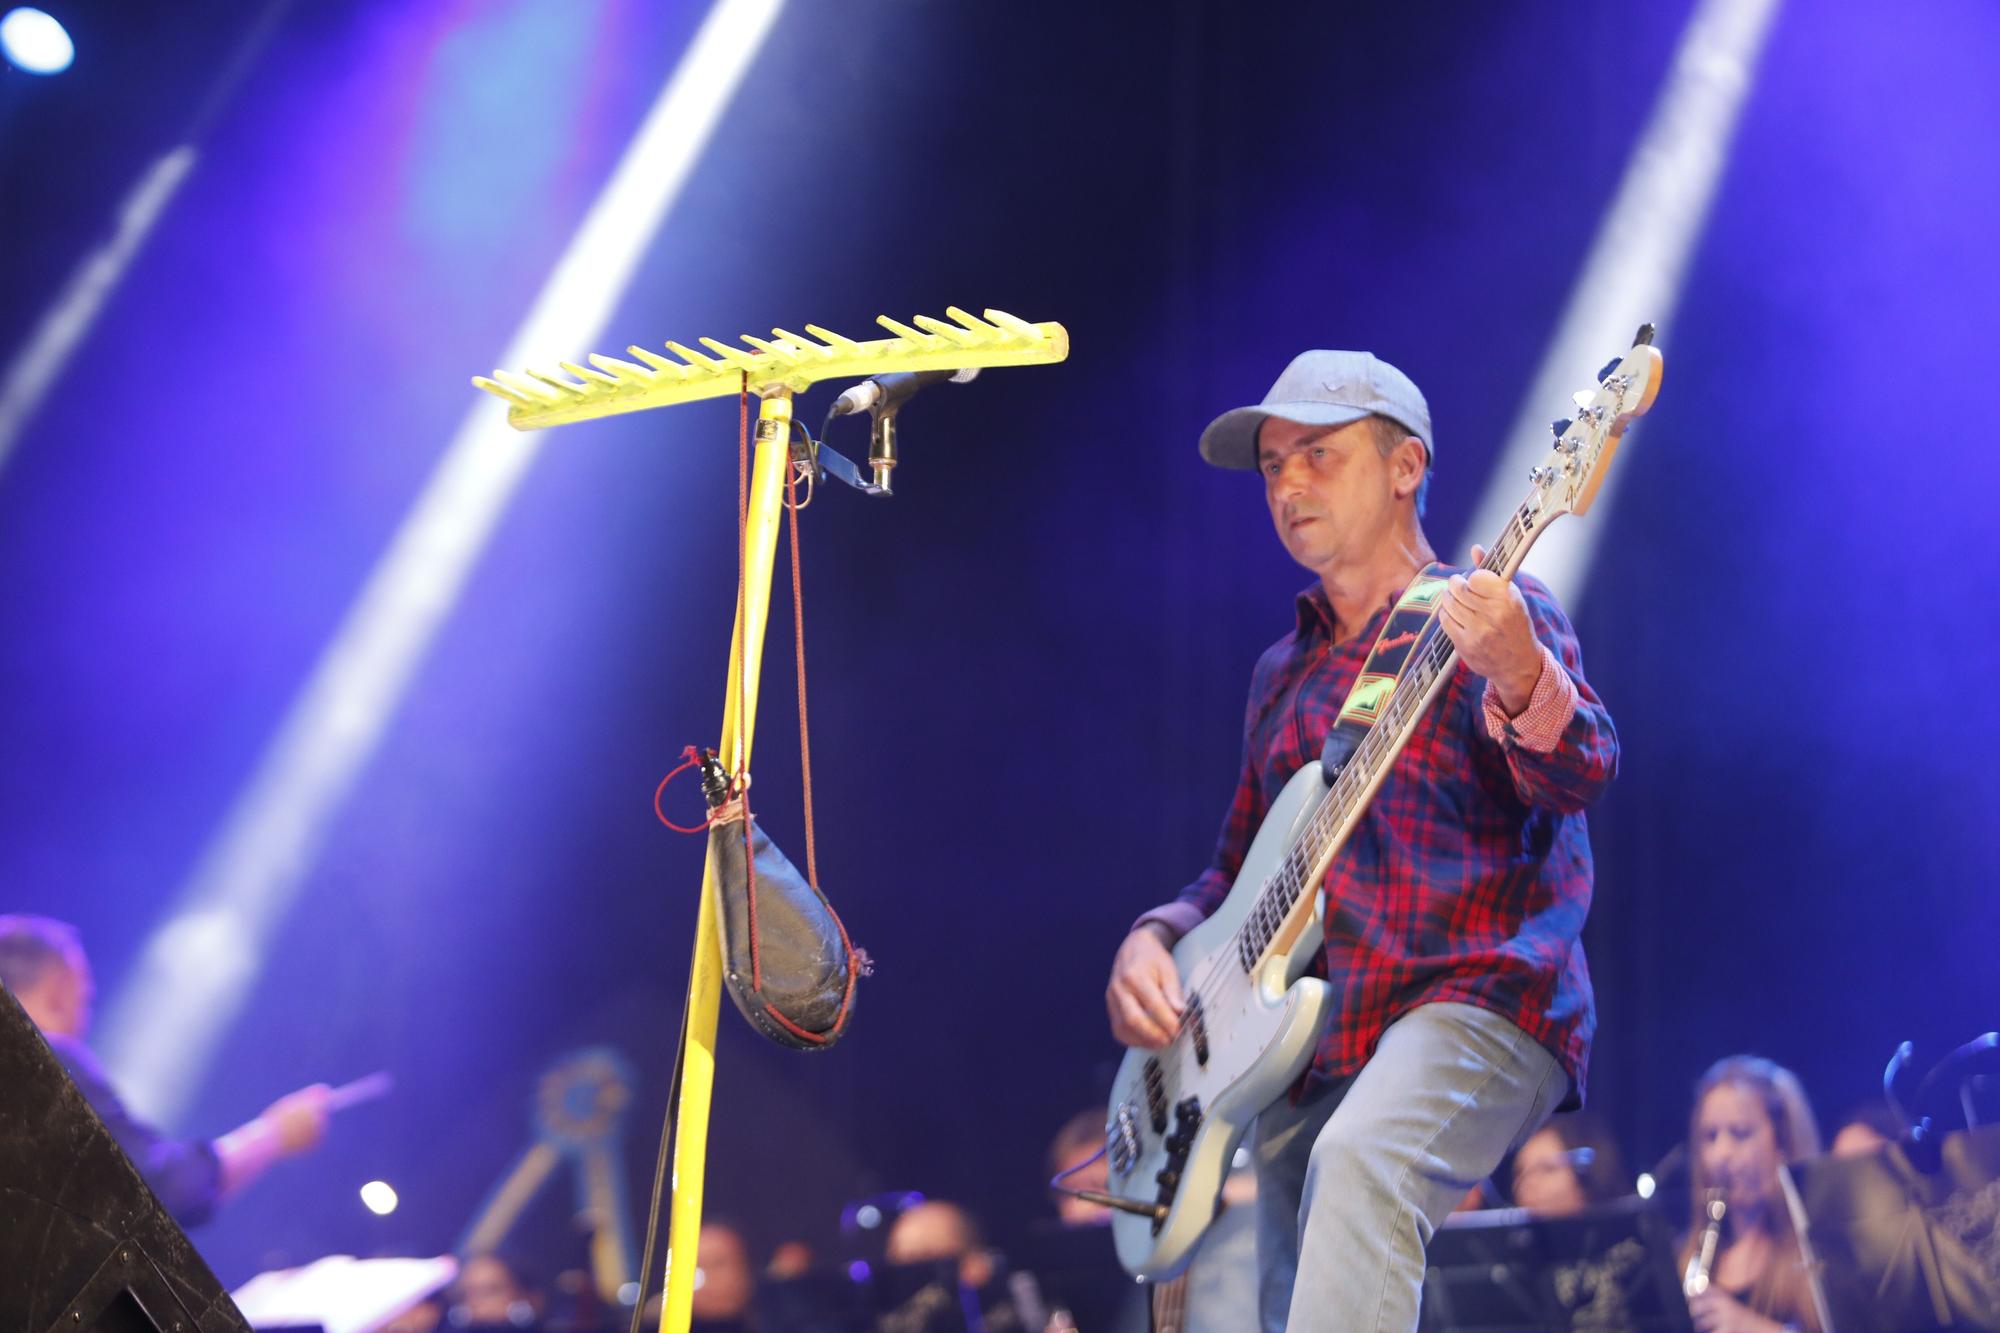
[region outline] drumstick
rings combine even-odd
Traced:
[[[385,1069],[365,1076],[330,1090],[326,1105],[329,1113],[339,1112],[388,1095],[394,1088],[394,1077]]]

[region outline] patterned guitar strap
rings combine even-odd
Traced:
[[[1380,717],[1421,645],[1428,643],[1449,581],[1436,561],[1421,569],[1396,602],[1352,687],[1322,750],[1321,759],[1324,778],[1330,783]]]

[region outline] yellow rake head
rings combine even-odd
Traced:
[[[744,335],[741,348],[706,338],[697,339],[713,356],[671,340],[663,344],[676,360],[634,345],[627,350],[634,360],[591,354],[588,366],[563,361],[556,372],[529,367],[522,375],[497,369],[492,378],[474,376],[474,385],[508,402],[510,425],[525,430],[737,393],[746,373],[753,394],[795,393],[818,381],[858,378],[898,371],[946,370],[1059,362],[1068,356],[1068,335],[1060,323],[1029,323],[1002,311],[987,309],[982,319],[953,306],[944,320],[915,315],[913,327],[884,316],[877,320],[894,337],[858,342],[811,323],[804,326],[809,337],[775,328],[770,340]]]

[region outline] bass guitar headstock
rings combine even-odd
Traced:
[[[1532,532],[1563,513],[1583,514],[1590,509],[1627,426],[1650,409],[1658,392],[1663,361],[1660,352],[1650,344],[1654,331],[1651,324],[1642,326],[1630,350],[1599,372],[1596,388],[1576,394],[1576,416],[1552,423],[1556,441],[1549,455],[1529,473],[1534,489],[1520,514],[1524,526]]]

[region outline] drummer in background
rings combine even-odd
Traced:
[[[1554,1217],[1571,1215],[1631,1192],[1616,1143],[1605,1123],[1592,1112],[1581,1111],[1555,1116],[1517,1149],[1511,1166],[1511,1196],[1515,1205],[1539,1216]]]
[[[1707,1290],[1688,1299],[1693,1322],[1700,1333],[1778,1333],[1782,1330],[1820,1331],[1801,1250],[1779,1183],[1778,1166],[1818,1154],[1821,1145],[1813,1113],[1796,1075],[1767,1059],[1740,1055],[1717,1061],[1697,1083],[1688,1149],[1691,1174],[1692,1225],[1679,1257],[1683,1272],[1699,1244],[1705,1198],[1711,1189],[1721,1190],[1726,1207],[1721,1238]]]

